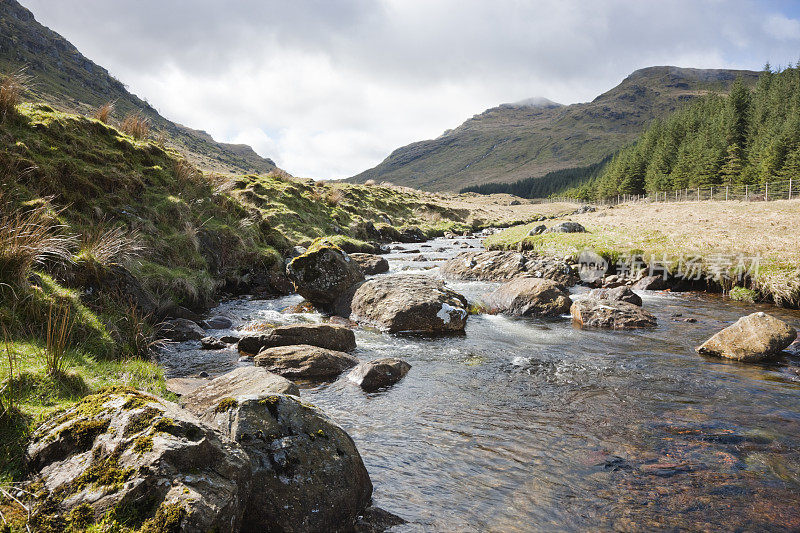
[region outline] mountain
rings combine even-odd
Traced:
[[[556,170],[591,165],[634,141],[653,119],[667,116],[687,101],[710,92],[725,92],[739,76],[749,85],[756,83],[759,73],[752,71],[693,69],[664,66],[656,66],[635,71],[617,86],[590,102],[563,106],[542,98],[538,98],[488,109],[435,139],[416,142],[396,150],[377,166],[352,177],[348,181],[362,183],[368,180],[383,181],[434,191],[456,191],[466,187],[494,182],[510,183],[525,178],[542,176]]]
[[[23,68],[32,79],[32,85],[25,99],[45,102],[63,111],[88,114],[107,102],[115,102],[114,118],[121,120],[129,113],[139,112],[150,120],[155,135],[164,134],[168,143],[181,152],[200,167],[211,171],[227,173],[267,173],[276,169],[274,161],[259,156],[250,146],[219,143],[206,133],[169,121],[145,101],[130,93],[121,82],[112,77],[107,70],[88,59],[63,37],[37,22],[31,12],[14,0],[0,0],[0,73],[11,73]]]

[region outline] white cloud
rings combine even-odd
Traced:
[[[634,69],[657,64],[702,67],[758,68],[767,60],[780,64],[794,60],[800,43],[797,21],[750,0],[674,1],[495,0],[338,0],[283,1],[239,0],[221,4],[215,0],[141,0],[137,2],[22,0],[42,22],[63,34],[87,56],[106,67],[169,118],[206,131],[226,142],[246,142],[293,174],[316,177],[344,177],[373,166],[400,145],[435,136],[489,107],[540,95],[562,103],[585,101],[612,87]]]

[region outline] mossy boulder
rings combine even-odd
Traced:
[[[320,244],[310,248],[306,253],[291,260],[287,266],[286,271],[296,290],[300,294],[317,307],[326,310],[332,309],[336,300],[346,293],[350,288],[364,280],[364,275],[358,264],[351,259],[346,252],[335,246]]]
[[[459,333],[464,331],[468,314],[467,309],[467,301],[465,297],[445,287],[443,282],[424,275],[404,274],[396,274],[372,279],[359,286],[352,299],[352,319],[365,324],[372,325],[391,333],[411,333],[438,334]]]
[[[275,531],[294,532],[317,531],[350,531],[371,500],[372,484],[355,444],[346,432],[322,412],[293,396],[275,394],[239,398],[237,405],[224,409],[208,409],[203,412],[196,411],[200,418],[241,446],[250,458],[253,475],[253,489],[246,507],[242,531]]]
[[[300,392],[296,385],[287,379],[262,368],[253,366],[244,366],[219,376],[194,389],[181,397],[181,404],[194,412],[203,412],[210,409],[223,409],[227,406],[235,405],[241,397],[256,396],[270,394],[287,394],[299,396]]]
[[[86,523],[110,516],[122,526],[152,530],[159,521],[172,517],[173,531],[233,531],[238,530],[250,486],[250,464],[240,447],[223,439],[189,412],[172,403],[132,389],[116,389],[87,397],[70,409],[53,417],[36,430],[28,449],[28,464],[34,478],[41,486],[34,509],[33,524],[53,524],[76,514]]]

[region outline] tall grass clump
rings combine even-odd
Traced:
[[[137,140],[143,140],[148,136],[150,128],[149,121],[150,120],[138,113],[130,113],[124,119],[120,126],[121,131]]]
[[[40,203],[28,208],[13,208],[9,202],[4,202],[0,192],[0,284],[7,284],[13,286],[21,286],[35,264],[44,262],[49,259],[70,260],[70,248],[73,242],[72,238],[61,233],[62,227],[58,224],[48,202]]]
[[[137,258],[143,249],[139,233],[135,231],[129,232],[123,227],[115,227],[108,229],[99,229],[85,233],[81,239],[80,251],[75,257],[76,261],[84,261],[105,267],[120,266],[126,266]]]
[[[173,172],[178,183],[182,186],[195,184],[199,184],[202,182],[203,174],[195,167],[185,159],[175,159],[173,166]]]
[[[25,70],[21,69],[17,71],[3,76],[0,82],[0,121],[4,121],[8,118],[12,117],[16,115],[16,107],[20,102],[22,94],[26,89],[30,83],[31,77],[25,74]]]
[[[94,113],[92,117],[106,124],[109,124],[111,119],[111,114],[113,113],[115,106],[114,102],[108,102],[100,106]]]
[[[45,346],[41,353],[47,375],[57,377],[65,375],[66,371],[66,353],[72,334],[74,323],[69,306],[54,303],[50,305],[45,333]]]

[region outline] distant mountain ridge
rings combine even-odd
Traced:
[[[368,180],[387,181],[420,189],[436,191],[457,191],[466,187],[495,182],[511,183],[521,179],[541,176],[556,170],[591,165],[634,141],[654,118],[663,118],[697,96],[716,91],[725,93],[739,76],[749,85],[756,83],[759,73],[754,71],[679,68],[671,66],[655,66],[635,71],[614,88],[589,102],[565,106],[538,98],[531,99],[532,105],[525,101],[501,105],[474,116],[455,129],[447,131],[438,138],[416,142],[395,150],[378,165],[346,180],[360,184]]]
[[[228,173],[267,173],[277,168],[272,160],[259,156],[250,146],[217,142],[205,132],[189,128],[166,119],[145,101],[130,93],[122,83],[111,76],[106,69],[96,64],[84,56],[68,41],[60,35],[37,22],[31,12],[14,0],[0,0],[0,73],[9,73],[24,68],[33,78],[31,93],[26,98],[44,102],[66,111],[89,114],[98,107],[110,101],[115,102],[115,119],[122,120],[129,112],[140,112],[149,118],[153,130],[164,133],[168,141],[202,168],[213,171]]]

